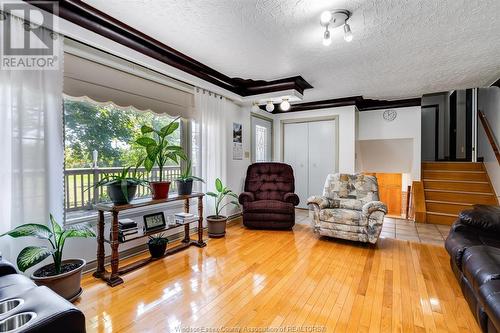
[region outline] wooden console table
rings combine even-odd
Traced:
[[[118,216],[120,212],[136,208],[149,206],[184,200],[184,212],[189,213],[189,207],[190,199],[194,198],[198,198],[198,240],[191,240],[189,233],[189,223],[184,224],[184,238],[180,244],[167,250],[164,257],[185,249],[192,245],[201,248],[207,245],[203,240],[203,193],[193,193],[189,195],[180,196],[176,195],[172,195],[168,198],[163,200],[141,199],[132,201],[130,204],[116,206],[112,204],[99,204],[95,207],[98,211],[97,244],[97,268],[93,276],[104,280],[113,287],[124,282],[120,275],[129,272],[161,258],[151,258],[142,259],[122,267],[119,267],[119,245],[123,243],[181,226],[179,225],[171,227],[167,225],[165,228],[144,233],[136,238],[122,242],[118,240],[119,228],[119,221]],[[111,258],[111,272],[107,271],[104,264],[105,255],[104,246],[105,242],[109,243],[112,251]],[[104,233],[105,219],[103,214],[109,211],[112,215],[112,220],[110,236],[109,240],[105,238]]]

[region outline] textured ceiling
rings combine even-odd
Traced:
[[[300,74],[315,88],[304,92],[306,101],[361,95],[367,98],[393,99],[419,96],[426,93],[491,84],[500,76],[500,0],[254,0],[83,0],[91,5],[201,62],[231,77],[271,80]],[[353,13],[350,23],[354,36],[352,43],[344,43],[342,28],[332,32],[332,45],[325,47],[321,43],[322,29],[319,23],[319,15],[324,9],[346,8]]]

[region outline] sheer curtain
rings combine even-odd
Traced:
[[[215,191],[215,178],[221,178],[223,182],[227,180],[226,167],[227,143],[226,116],[228,111],[229,103],[225,98],[207,91],[197,88],[195,92],[195,106],[199,123],[201,127],[201,176],[206,182],[203,187],[203,191]],[[205,216],[214,214],[213,200],[208,199],[207,202]]]
[[[58,70],[39,69],[35,70],[0,70],[0,177],[1,181],[0,198],[0,234],[23,223],[46,223],[51,212],[59,222],[63,222],[64,187],[63,183],[64,161],[62,94],[63,65],[61,60]],[[0,250],[5,258],[14,262],[18,252],[25,245],[21,239],[14,240],[8,236],[0,238]],[[25,32],[23,28],[23,21],[11,16],[11,36],[20,40]],[[56,36],[54,43],[58,43],[57,52],[58,59],[63,59],[62,48],[62,36]],[[51,31],[45,29],[46,38],[50,38]]]

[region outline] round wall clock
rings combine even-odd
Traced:
[[[383,116],[384,120],[388,121],[392,121],[396,119],[397,115],[397,112],[394,110],[385,110],[383,114]]]

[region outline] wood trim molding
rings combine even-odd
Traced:
[[[422,181],[413,181],[412,185],[411,204],[412,211],[414,216],[415,222],[420,223],[426,223],[426,207],[424,187]]]
[[[320,109],[355,105],[359,111],[366,111],[383,109],[421,106],[421,98],[404,99],[396,100],[385,100],[365,99],[361,96],[354,96],[350,97],[324,100],[309,102],[292,104],[288,111],[283,111],[279,109],[279,104],[275,104],[275,110],[271,113],[276,114],[302,111],[315,110]],[[265,111],[265,104],[259,107]]]
[[[490,86],[495,86],[500,88],[500,78],[495,82]]]
[[[302,76],[297,76],[270,81],[232,78],[182,53],[137,30],[101,11],[79,0],[56,1],[60,4],[58,12],[54,13],[60,17],[91,31],[180,70],[242,96],[248,96],[284,90],[294,89],[303,95],[304,90],[312,87]],[[23,0],[32,5],[51,13],[53,7],[47,2],[41,2],[34,0]]]

